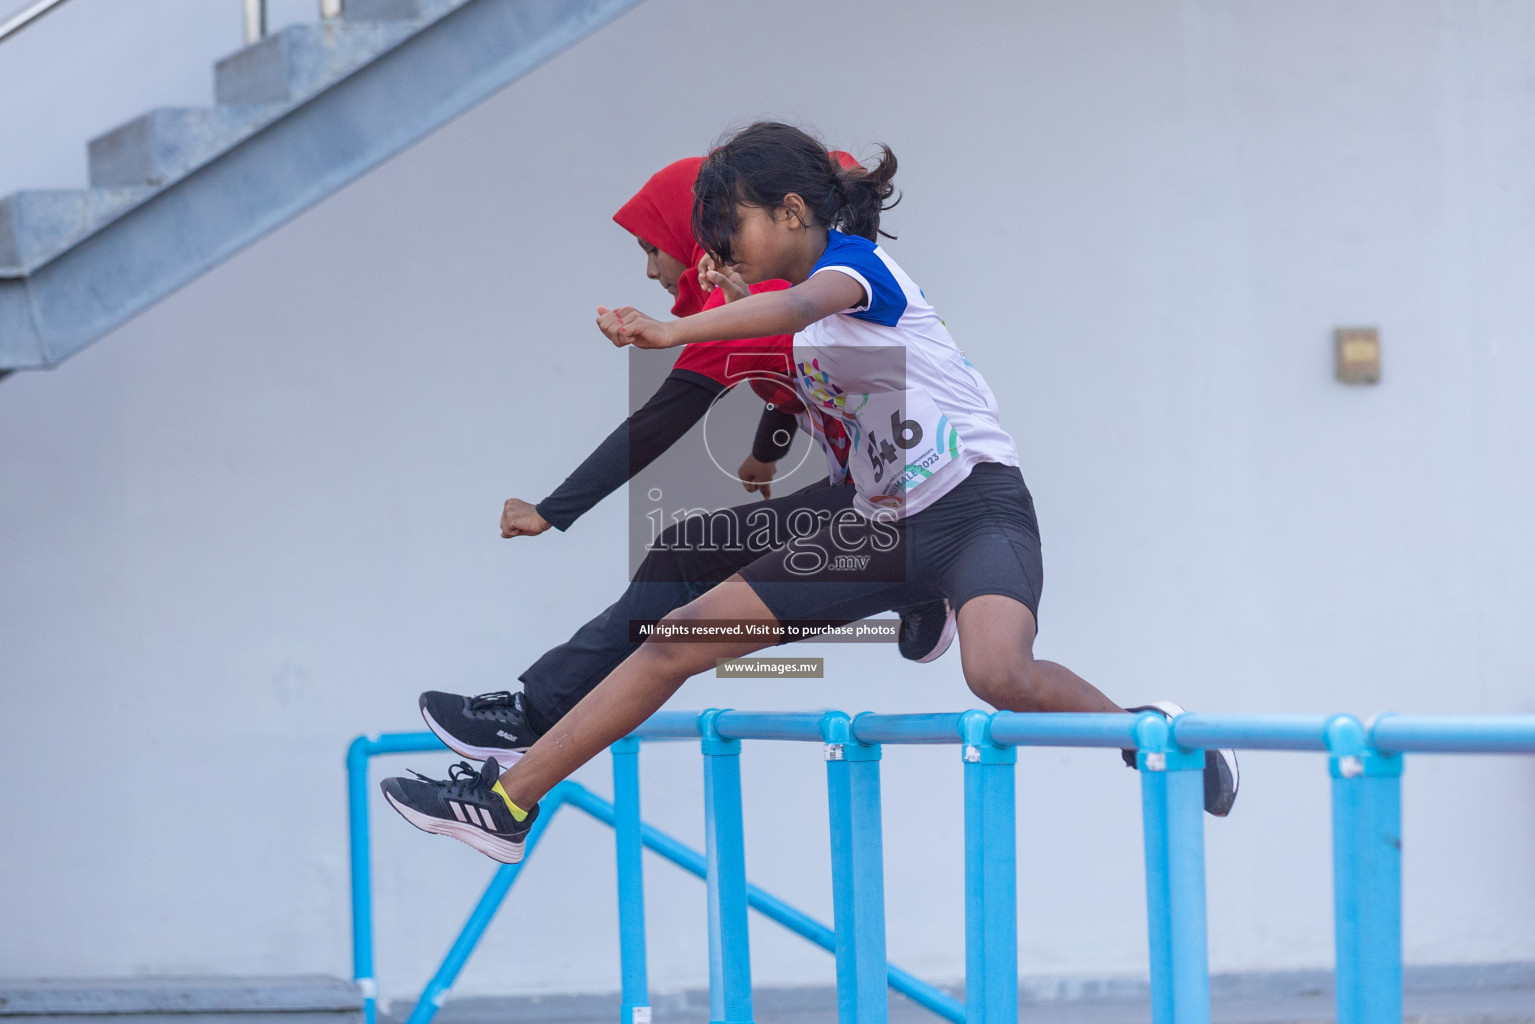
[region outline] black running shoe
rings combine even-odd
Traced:
[[[460,756],[478,761],[496,758],[505,769],[520,758],[537,738],[527,720],[523,694],[504,691],[472,696],[429,691],[420,695],[418,702],[425,723],[447,746]]]
[[[1230,749],[1206,750],[1204,773],[1204,810],[1213,816],[1224,817],[1230,813],[1238,792],[1240,777],[1235,750]],[[1185,709],[1171,701],[1157,701],[1150,705],[1128,708],[1131,713],[1153,711],[1172,719],[1185,713]],[[1124,750],[1122,754],[1127,765],[1133,768],[1136,763],[1135,750]]]
[[[952,643],[957,630],[957,619],[945,598],[930,603],[902,611],[898,648],[904,658],[920,663],[929,663],[943,655]]]
[[[532,807],[524,821],[517,822],[505,802],[492,788],[501,773],[500,765],[491,757],[479,771],[464,761],[451,767],[449,781],[434,780],[413,772],[416,778],[393,777],[380,781],[381,788],[387,800],[409,823],[424,831],[457,839],[501,863],[516,864],[523,858],[525,838],[537,817],[538,806]]]

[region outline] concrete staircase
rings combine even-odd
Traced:
[[[285,29],[216,63],[213,108],[155,109],[88,142],[90,189],[21,191],[0,200],[0,371],[52,367],[373,167],[631,8],[641,0],[346,0],[343,18]]]

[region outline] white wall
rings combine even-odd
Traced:
[[[610,214],[651,171],[756,114],[809,123],[843,147],[888,141],[903,162],[892,245],[996,389],[1040,509],[1048,570],[1039,653],[1071,664],[1126,704],[1169,695],[1201,711],[1535,711],[1533,416],[1535,302],[1535,8],[1519,2],[1018,3],[772,2],[710,6],[654,0],[51,373],[18,374],[0,385],[0,908],[3,974],[350,972],[342,752],[355,733],[415,728],[419,689],[499,689],[623,585],[623,502],[613,498],[565,535],[504,543],[494,527],[504,497],[542,498],[624,412],[625,364],[589,326],[597,302],[665,306]],[[1103,753],[1025,752],[1019,762],[1023,974],[1137,974],[1145,970],[1136,778]],[[1413,962],[1535,960],[1535,763],[1422,758],[1406,775],[1406,951]],[[1207,826],[1212,964],[1218,971],[1320,966],[1330,961],[1327,788],[1320,758],[1248,755],[1237,813]],[[617,983],[609,834],[575,818],[555,827],[464,977],[461,992],[611,991]],[[937,981],[963,972],[957,753],[890,749],[884,762],[891,957]],[[419,990],[492,868],[471,850],[417,833],[381,812],[376,821],[380,980],[387,996]],[[819,752],[757,744],[745,754],[750,874],[766,888],[830,917]],[[825,682],[689,682],[675,706],[932,710],[968,706],[955,655],[923,668],[882,649],[828,647]],[[657,863],[648,874],[652,981],[659,990],[706,981],[702,887]],[[646,753],[646,815],[686,839],[701,840],[699,766],[690,748]],[[1385,381],[1350,389],[1330,379],[1330,329],[1363,322],[1383,329]],[[829,983],[830,959],[766,925],[753,936],[762,984]],[[32,175],[31,144],[0,147],[0,181]],[[83,122],[107,97],[88,90],[70,98]],[[416,755],[388,763],[442,771],[446,758]],[[581,776],[605,791],[606,764]]]

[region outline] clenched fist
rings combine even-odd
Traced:
[[[537,511],[534,505],[520,499],[512,498],[506,500],[500,522],[502,537],[535,536],[550,529],[550,525]]]

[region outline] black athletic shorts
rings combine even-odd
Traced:
[[[798,621],[847,622],[945,597],[956,612],[971,598],[991,594],[1008,596],[1026,605],[1037,619],[1043,576],[1039,534],[1031,496],[1017,468],[994,463],[977,464],[963,482],[926,509],[903,519],[872,522],[850,509],[788,523],[795,540],[738,570],[779,622]]]

